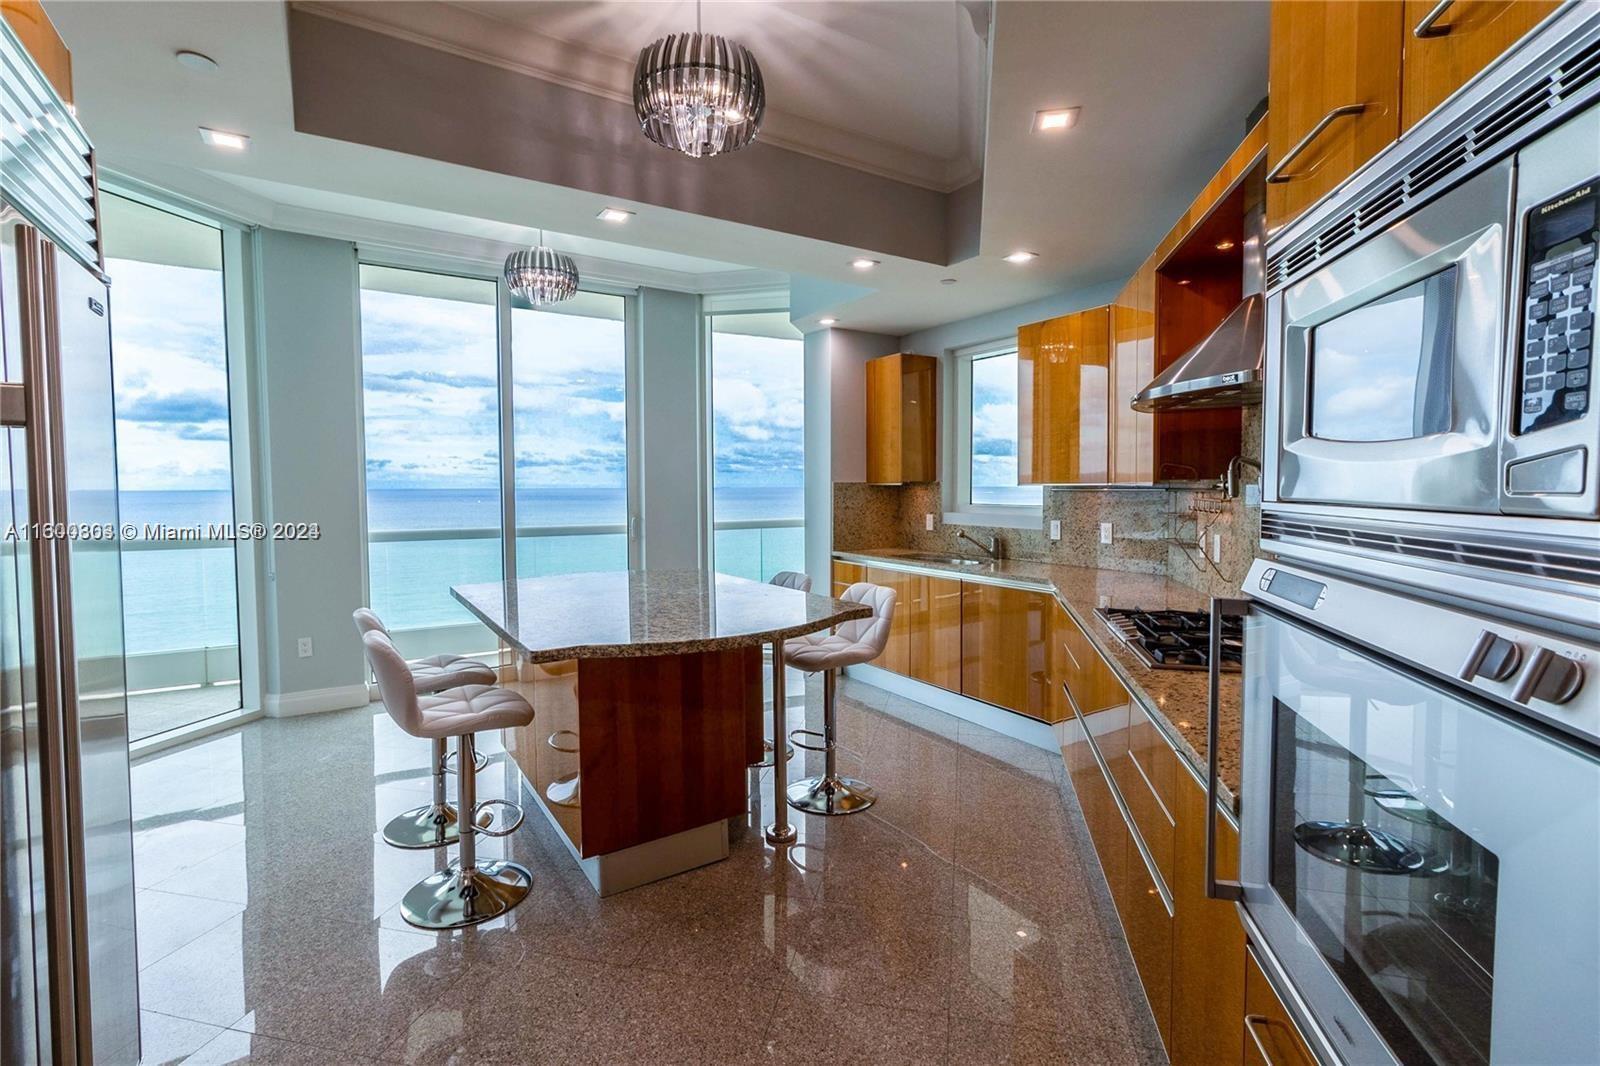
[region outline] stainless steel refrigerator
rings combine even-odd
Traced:
[[[0,835],[0,1062],[132,1063],[138,1060],[138,992],[126,698],[108,290],[100,266],[93,155],[86,137],[6,27],[0,27],[0,341],[0,532]]]

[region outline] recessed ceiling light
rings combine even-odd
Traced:
[[[1214,244],[1217,251],[1227,251],[1235,247],[1235,242],[1229,239],[1225,239]]]
[[[219,65],[210,57],[204,54],[193,50],[184,49],[176,51],[175,56],[178,63],[187,69],[202,73],[214,73]]]
[[[832,326],[836,324],[838,320],[833,317],[824,317],[819,320],[819,324],[823,326]]]
[[[1020,264],[1029,262],[1037,258],[1038,254],[1031,251],[1019,250],[1005,256],[1005,261],[1015,264]]]
[[[858,257],[850,260],[850,265],[855,269],[861,271],[869,270],[878,265],[880,261],[864,257]]]
[[[606,207],[597,213],[596,219],[610,223],[619,224],[625,222],[635,214],[631,211],[612,207]]]
[[[951,277],[940,279],[940,285],[953,285],[958,283],[958,279]]]
[[[233,151],[243,151],[248,147],[250,139],[247,135],[204,127],[199,127],[199,133],[203,142],[212,146]]]
[[[1032,129],[1036,133],[1059,132],[1072,128],[1077,123],[1080,107],[1042,109],[1035,112]]]

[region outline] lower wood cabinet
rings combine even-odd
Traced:
[[[1060,703],[1051,700],[1050,631],[1056,608],[1055,598],[1047,593],[974,582],[962,583],[961,694],[1045,721],[1060,713]]]
[[[1173,1064],[1213,1064],[1235,1066],[1243,1061],[1244,1035],[1238,1021],[1245,1014],[1245,936],[1234,902],[1208,899],[1205,894],[1205,789],[1184,770],[1176,783],[1176,841],[1174,874],[1171,884],[1175,913],[1173,967],[1172,1034],[1167,1046]],[[1238,877],[1239,833],[1225,816],[1216,811],[1217,877],[1230,880]]]
[[[1246,948],[1245,1011],[1243,1022],[1243,1062],[1249,1066],[1316,1066],[1316,1060],[1285,1007],[1268,981],[1253,951]]]
[[[1173,914],[1149,865],[1139,852],[1136,839],[1130,834],[1128,842],[1127,871],[1123,895],[1117,902],[1132,956],[1164,1044],[1171,1048],[1173,937],[1174,925]]]
[[[889,568],[867,567],[863,580],[896,592],[896,603],[890,624],[888,641],[883,651],[873,665],[907,676],[911,674],[911,632],[915,610],[912,600],[912,585],[917,576],[906,572]]]
[[[866,580],[866,567],[862,565],[838,560],[834,560],[832,564],[832,595],[837,598],[852,584]]]
[[[894,590],[896,602],[886,649],[872,665],[954,691],[961,692],[962,660],[962,582],[955,578],[943,578],[886,567],[863,567],[836,561],[834,565],[834,595],[842,592],[841,577],[865,581]]]

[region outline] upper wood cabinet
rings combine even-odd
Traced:
[[[1402,131],[1413,126],[1559,6],[1557,0],[1456,0],[1442,4],[1437,0],[1405,0],[1403,22]]]
[[[1018,482],[1025,484],[1103,483],[1109,480],[1109,407],[1111,363],[1111,316],[1109,307],[1099,307],[1021,327],[1018,331]]]
[[[871,360],[866,365],[867,481],[873,484],[901,484],[933,481],[937,476],[937,359],[927,355],[895,354]]]
[[[1400,0],[1274,0],[1271,12],[1269,75],[1267,226],[1270,233],[1282,227],[1397,138],[1401,128],[1401,64],[1405,7]]]

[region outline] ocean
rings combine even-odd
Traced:
[[[495,488],[478,489],[376,489],[368,492],[369,579],[372,607],[396,630],[461,624],[472,619],[448,594],[451,584],[500,579],[499,500]],[[185,547],[123,551],[125,638],[129,655],[231,645],[238,641],[233,556],[225,546]],[[518,490],[518,575],[525,576],[623,568],[626,564],[626,539],[622,532],[554,536],[526,535],[528,528],[624,525],[626,510],[624,489],[563,487]],[[717,530],[713,538],[716,570],[763,581],[780,569],[803,569],[803,528],[796,526]],[[231,521],[231,494],[225,491],[125,491],[120,498],[122,523],[192,526]],[[796,487],[720,487],[715,494],[716,522],[797,521],[803,516],[803,489]],[[473,529],[479,535],[461,538],[394,539],[396,531],[435,531],[443,529]],[[318,522],[318,515],[280,516]]]

